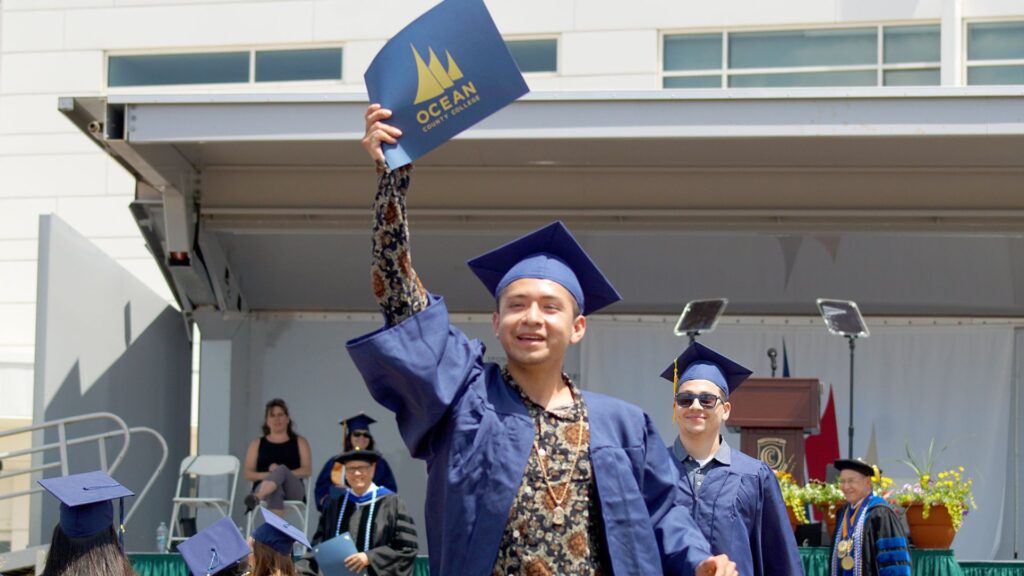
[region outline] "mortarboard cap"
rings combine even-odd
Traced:
[[[347,430],[369,430],[369,426],[377,422],[375,419],[363,413],[357,415],[339,420],[339,424],[347,427]]]
[[[252,534],[253,539],[266,545],[283,555],[291,557],[293,542],[298,542],[309,548],[310,544],[302,530],[291,525],[282,518],[264,508],[259,507],[265,523],[255,530]]]
[[[728,395],[734,391],[752,374],[750,370],[698,342],[693,342],[660,376],[671,382],[681,383],[692,380],[706,380],[715,384]],[[678,373],[678,380],[674,377]]]
[[[91,536],[113,525],[113,509],[112,500],[134,495],[134,493],[101,471],[96,471],[37,481],[41,486],[60,501],[60,526],[66,535],[77,538]],[[123,499],[120,506],[122,519],[124,514]]]
[[[232,566],[248,556],[250,549],[246,541],[230,517],[225,517],[214,523],[178,545],[178,550],[194,576],[205,576],[216,573]]]
[[[354,449],[339,455],[336,459],[337,462],[344,464],[350,461],[355,460],[362,461],[370,463],[374,463],[381,459],[381,453],[375,450],[366,450]]]
[[[837,471],[848,470],[846,469],[853,470],[867,477],[874,477],[881,474],[881,470],[876,467],[869,464],[858,458],[859,459],[837,459],[833,464]]]
[[[587,315],[620,300],[621,296],[589,257],[562,222],[557,221],[466,262],[496,299],[504,288],[515,281],[524,278],[535,278],[551,280],[563,286],[576,300],[583,315]]]

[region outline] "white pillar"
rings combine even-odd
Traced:
[[[963,40],[964,35],[962,13],[962,0],[944,0],[941,27],[941,86],[960,86],[966,84],[963,74],[964,51]]]

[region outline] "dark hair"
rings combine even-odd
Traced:
[[[116,534],[112,526],[94,535],[78,538],[68,536],[58,524],[54,529],[50,546],[46,560],[43,576],[135,576],[136,573],[120,548]]]
[[[297,576],[293,561],[290,556],[285,556],[277,552],[272,548],[258,541],[253,541],[252,545],[254,562],[252,568],[252,576]]]
[[[354,449],[351,439],[352,434],[353,430],[346,425],[346,434],[344,440],[344,452],[350,451]],[[371,450],[375,450],[375,440],[372,434],[367,429],[366,432],[369,439],[369,443],[366,449]]]
[[[262,431],[264,436],[270,434],[270,429],[266,422],[272,409],[276,407],[280,407],[284,411],[285,415],[289,417],[289,421],[287,427],[287,434],[290,439],[297,437],[293,429],[293,421],[291,420],[288,408],[284,400],[279,398],[275,398],[266,403],[265,409],[264,420],[262,426]]]
[[[213,574],[212,576],[244,576],[249,573],[249,566],[247,557],[236,563]]]

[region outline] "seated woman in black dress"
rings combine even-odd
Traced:
[[[267,507],[279,515],[284,513],[284,500],[302,500],[304,496],[303,480],[311,476],[311,451],[307,440],[293,431],[293,424],[284,400],[274,399],[266,404],[262,437],[252,440],[247,451],[244,470],[246,479],[254,482],[253,492],[245,497],[246,513],[250,512],[259,505],[259,501],[266,501]]]

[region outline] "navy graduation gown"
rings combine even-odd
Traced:
[[[865,503],[867,516],[864,521],[859,552],[863,576],[912,576],[912,564],[907,537],[900,520],[896,514],[882,498],[872,495],[869,501]],[[837,524],[832,536],[832,543],[830,552],[831,564],[830,574],[837,576],[851,575],[854,571],[843,571],[836,557],[836,544],[841,533],[841,521],[849,503],[837,510]]]
[[[668,451],[680,471],[680,485],[684,494],[684,501],[711,547],[713,554],[725,554],[736,563],[738,573],[744,576],[796,576],[804,573],[796,542],[777,481],[771,469],[764,463],[734,449],[730,451],[731,463],[710,469],[698,492],[698,499],[694,501],[694,492],[684,466],[675,456],[670,445]]]
[[[530,454],[535,431],[534,423],[516,392],[504,382],[498,365],[483,362],[484,346],[450,325],[444,299],[432,296],[429,307],[403,321],[351,341],[346,346],[375,400],[396,414],[399,429],[412,455],[428,463],[426,513],[431,574],[490,575],[507,520]],[[660,574],[691,575],[697,565],[711,554],[707,544],[682,502],[677,473],[650,419],[638,407],[610,397],[584,392],[590,420],[590,451],[613,572],[618,576]]]
[[[331,480],[331,473],[333,469],[337,458],[340,454],[330,458],[323,467],[316,480],[314,496],[316,505],[318,511],[322,512],[333,484]],[[394,492],[398,492],[396,480],[392,471],[386,460],[382,456],[377,462],[376,470],[372,481],[379,486],[385,487]]]

